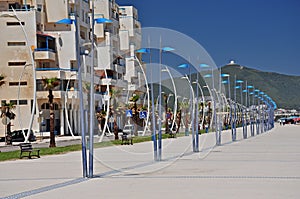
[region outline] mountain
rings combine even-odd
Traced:
[[[300,76],[295,76],[287,75],[271,72],[266,72],[253,69],[243,66],[236,64],[229,64],[222,67],[222,73],[226,73],[230,75],[230,79],[231,85],[234,85],[234,77],[236,74],[236,78],[244,81],[247,81],[248,85],[252,85],[256,88],[264,92],[272,98],[276,103],[279,108],[292,109],[296,109],[300,110]]]
[[[230,75],[231,94],[231,98],[233,99],[234,87],[234,83],[235,75],[237,80],[244,80],[243,87],[245,89],[245,83],[247,80],[247,85],[251,85],[260,90],[264,92],[274,100],[278,108],[291,109],[295,109],[300,110],[300,76],[294,76],[281,74],[273,72],[266,72],[253,69],[243,66],[236,64],[228,64],[221,68],[223,74],[225,73]],[[176,86],[177,94],[183,96],[189,96],[189,90],[186,83],[179,82],[179,78],[174,78]],[[170,80],[165,80],[161,82],[163,86],[162,91],[165,93],[171,93],[173,92],[169,89],[173,87]],[[154,86],[154,96],[158,96],[158,86],[156,83]],[[240,102],[240,90],[237,91],[236,96],[237,102]],[[203,78],[199,76],[199,81],[201,85],[205,85]],[[208,90],[203,88],[204,95],[209,96]],[[193,82],[196,78],[196,74],[192,74]],[[172,104],[174,99],[172,97],[170,100],[170,104]],[[196,89],[195,83],[192,88]],[[166,87],[163,85],[169,85]],[[227,86],[224,87],[227,89]]]

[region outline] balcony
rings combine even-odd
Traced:
[[[38,61],[40,60],[44,60],[55,61],[56,59],[56,53],[54,52],[50,49],[45,49],[37,48],[39,49],[35,49],[34,54],[34,60]]]
[[[109,78],[105,78],[101,79],[101,85],[116,85],[117,81],[118,80],[113,79],[108,77]]]

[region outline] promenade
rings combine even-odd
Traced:
[[[248,139],[242,139],[242,131],[238,129],[237,142],[231,142],[231,131],[222,131],[222,146],[215,146],[215,134],[211,133],[200,136],[200,153],[192,153],[191,136],[163,140],[163,162],[153,162],[152,142],[147,142],[123,146],[117,146],[95,149],[94,173],[95,177],[91,179],[82,178],[81,152],[72,152],[67,154],[51,156],[43,156],[38,159],[25,159],[12,161],[0,162],[0,197],[7,198],[34,198],[38,199],[49,198],[70,198],[74,199],[91,198],[140,198],[222,198],[247,198],[251,199],[268,198],[300,198],[300,125],[289,125],[281,126],[277,125],[271,131],[251,137],[248,129]]]

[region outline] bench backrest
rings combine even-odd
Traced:
[[[19,145],[21,150],[32,150],[32,144],[30,143],[23,143]]]

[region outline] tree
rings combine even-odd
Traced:
[[[48,97],[50,109],[50,143],[49,147],[56,147],[55,141],[54,126],[55,117],[54,110],[53,97],[54,99],[53,93],[54,92],[52,92],[55,87],[59,85],[60,82],[59,81],[56,77],[52,78],[43,78],[42,81],[44,87],[49,93]]]
[[[16,116],[12,111],[15,107],[13,103],[3,103],[1,109],[1,118],[8,118],[9,120],[9,121],[6,126],[6,133],[7,131],[6,142],[7,144],[11,144],[11,124],[10,120],[11,120],[15,119],[15,115]]]

